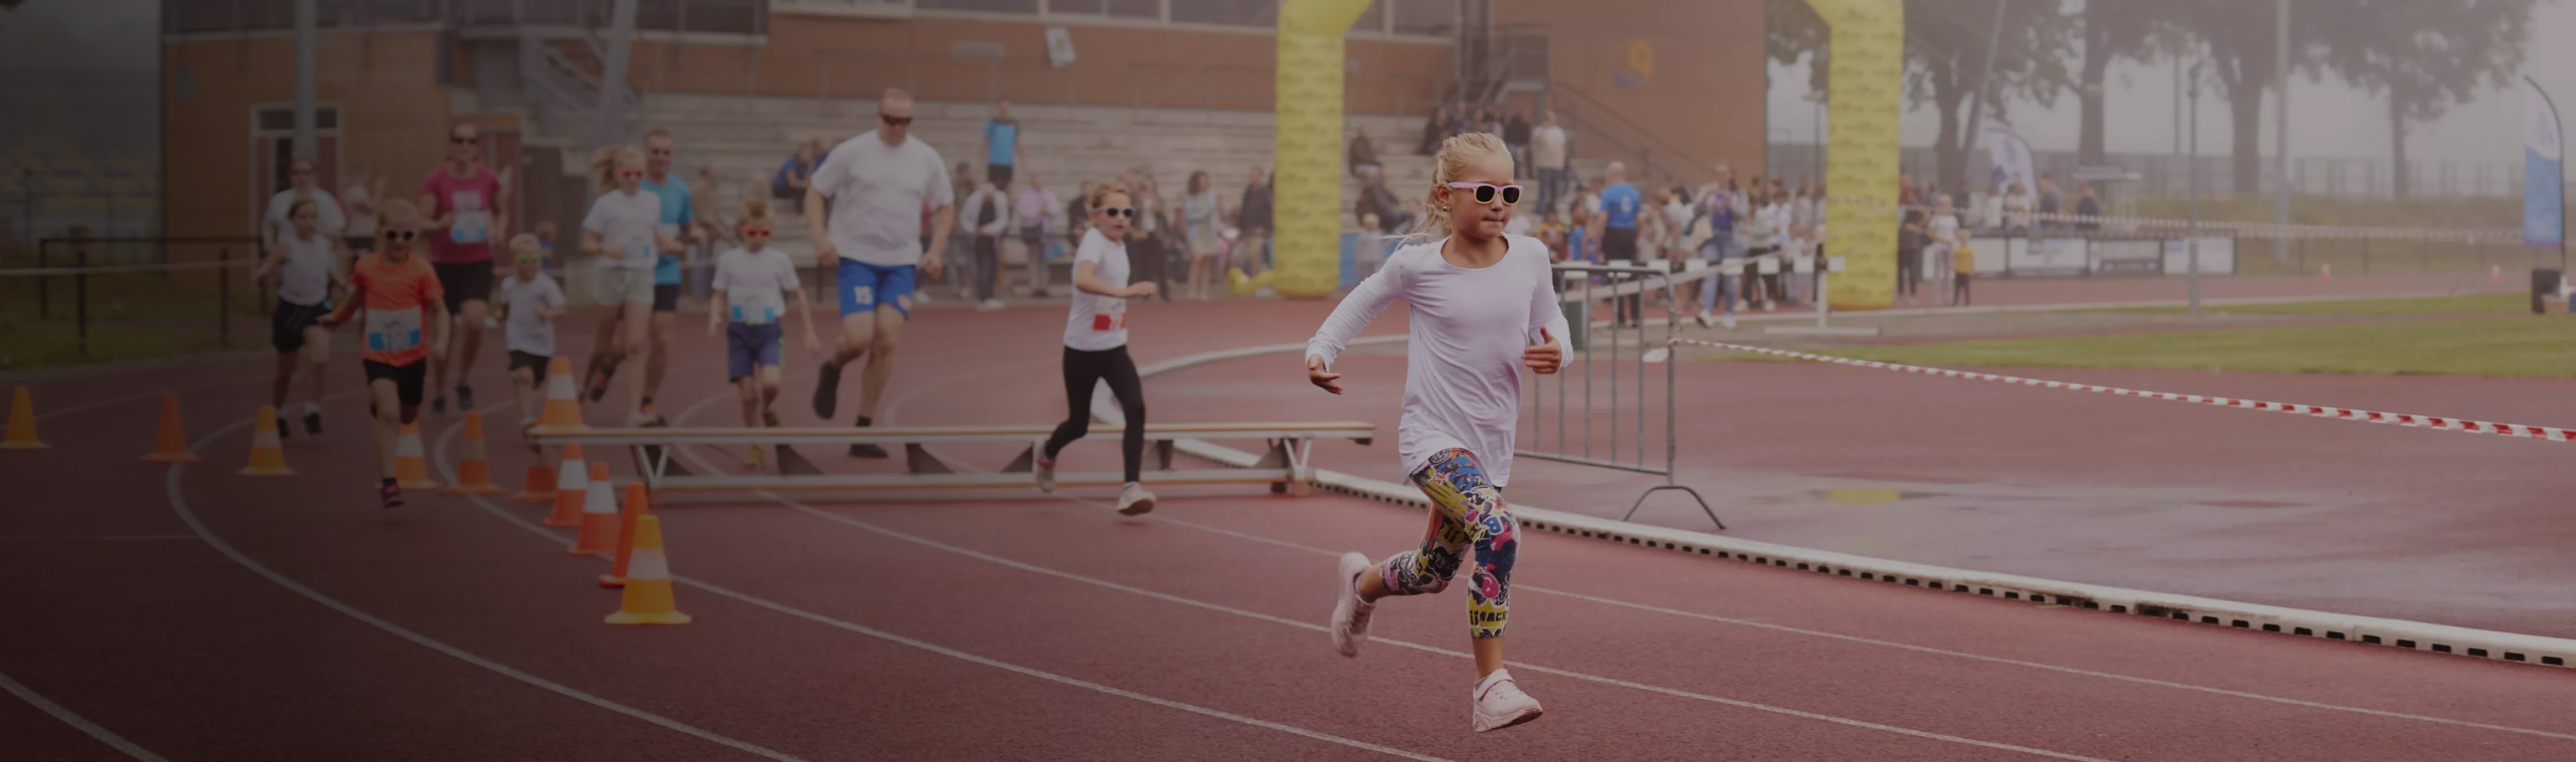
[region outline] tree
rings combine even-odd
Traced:
[[[2233,136],[2231,162],[2234,189],[2239,196],[2260,194],[2262,101],[2275,80],[2278,25],[2277,7],[2272,0],[2158,0],[2197,47],[2228,105]],[[2326,35],[2319,21],[2348,13],[2355,0],[2299,0],[2291,3],[2291,69],[2314,72],[2318,64],[2317,43]]]
[[[1815,9],[1805,0],[1765,0],[1766,57],[1771,61],[1784,65],[1794,65],[1804,58],[1809,62],[1809,87],[1811,92],[1825,92],[1829,81],[1830,29]]]
[[[2392,144],[2393,185],[2397,198],[2407,198],[2410,187],[2405,140],[2410,124],[2437,119],[2451,107],[2471,101],[2482,87],[2508,87],[2522,62],[2530,33],[2528,26],[2535,0],[2340,0],[2351,8],[2321,19],[2324,65],[2349,83],[2385,97]]]
[[[2018,99],[2049,107],[2071,80],[2066,71],[2074,29],[2073,17],[2061,12],[2054,0],[1905,0],[1906,92],[1911,106],[1931,105],[1939,111],[1940,129],[1935,146],[1941,188],[1967,188],[1966,159],[1973,136],[1965,135],[1964,117],[1972,96],[1979,96],[1980,77],[1991,76],[1981,95],[1987,117],[1999,122],[2008,114],[2007,104]],[[1998,6],[2003,9],[2000,36],[1992,35]],[[1993,66],[1985,65],[1990,39],[1994,53]]]
[[[2173,23],[2165,3],[2130,0],[2086,0],[2081,18],[2083,63],[2077,87],[2080,103],[2078,163],[2090,166],[2104,165],[2108,160],[2104,137],[2105,81],[2109,65],[2119,59],[2146,61],[2157,55],[2160,37],[2170,36]]]

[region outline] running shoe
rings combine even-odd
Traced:
[[[474,394],[472,388],[464,382],[460,381],[455,384],[454,389],[457,406],[460,411],[470,411],[475,409]]]
[[[854,457],[874,459],[882,459],[890,457],[889,453],[882,446],[871,443],[854,443],[849,446],[848,451],[849,456]],[[872,419],[862,416],[857,419],[856,427],[865,428],[872,426]]]
[[[1056,487],[1055,478],[1055,459],[1047,457],[1038,457],[1034,461],[1037,483],[1042,492],[1052,493]]]
[[[817,386],[812,398],[813,411],[818,417],[827,421],[833,418],[837,407],[837,386],[840,380],[842,369],[838,363],[827,361],[819,366]]]
[[[308,411],[304,417],[304,423],[308,435],[319,438],[323,432],[321,414],[317,411]]]
[[[1005,308],[1005,303],[998,299],[986,299],[979,303],[977,307],[978,311],[996,311]]]
[[[626,427],[631,428],[641,428],[654,426],[655,416],[640,410],[630,414],[626,421]]]
[[[430,415],[437,417],[445,417],[447,409],[447,396],[443,393],[433,395],[430,405]]]
[[[762,418],[765,427],[780,427],[783,425],[780,417],[774,409],[763,409]]]
[[[1358,552],[1347,552],[1339,558],[1336,578],[1337,602],[1332,618],[1330,633],[1335,647],[1345,657],[1356,657],[1361,645],[1369,640],[1369,627],[1374,605],[1361,599],[1359,591],[1359,577],[1374,567],[1367,556]]]
[[[1156,496],[1135,483],[1128,483],[1121,491],[1117,504],[1117,512],[1124,516],[1136,516],[1150,512],[1156,503]]]
[[[613,368],[602,367],[593,371],[587,393],[590,402],[600,402],[608,392],[608,385],[613,375]]]
[[[391,480],[387,480],[380,485],[381,507],[388,509],[402,506],[404,502],[399,485]]]
[[[1539,718],[1543,712],[1541,705],[1518,688],[1506,669],[1499,669],[1478,681],[1471,694],[1472,706],[1473,731],[1480,733],[1509,727]]]
[[[744,469],[752,471],[759,471],[765,466],[765,455],[758,445],[747,448],[743,461]]]

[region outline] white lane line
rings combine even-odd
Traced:
[[[1447,762],[1451,760],[1153,696],[1002,661],[879,630],[744,593],[691,577],[672,575],[675,582],[744,603],[886,641],[993,668],[1159,706],[1420,762]],[[571,539],[505,510],[480,496],[466,496],[487,513],[559,545]],[[456,472],[445,455],[459,428],[451,426],[439,436],[432,453],[441,474],[452,481]],[[684,423],[693,413],[716,400],[732,399],[732,391],[685,409],[677,420]],[[690,450],[679,450],[704,468],[715,468]]]
[[[384,620],[305,585],[263,565],[212,533],[190,508],[180,487],[186,464],[173,464],[167,474],[166,489],[171,507],[199,538],[237,563],[272,582],[338,612],[419,645],[485,669],[570,698],[739,751],[780,762],[806,762],[800,758],[709,731],[598,696],[501,664]],[[251,419],[243,419],[201,438],[193,446],[201,449],[224,435],[252,425]]]
[[[0,672],[0,688],[105,744],[135,759],[145,762],[169,762],[166,758],[160,756],[49,700],[5,674]]]
[[[98,535],[94,536],[18,536],[0,537],[0,542],[15,541],[162,541],[177,540],[194,541],[200,539],[193,535]]]
[[[2085,669],[1898,642],[1662,607],[1521,583],[1513,585],[1515,591],[1525,590],[1602,604],[1700,620],[1771,630],[1780,632],[2035,669],[2303,707],[2574,741],[2576,735],[2485,723],[2327,703]],[[1155,514],[1150,519],[1254,542],[1329,556],[1338,556],[1340,552]]]

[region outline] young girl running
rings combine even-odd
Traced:
[[[299,363],[307,368],[310,396],[304,408],[304,423],[309,436],[321,435],[320,403],[324,396],[331,335],[321,320],[332,311],[330,300],[333,287],[347,288],[347,279],[338,266],[335,247],[319,228],[318,203],[309,198],[293,200],[288,213],[292,232],[278,239],[254,275],[255,281],[277,278],[279,300],[272,314],[272,344],[277,353],[272,388],[272,402],[278,412],[277,426],[280,439],[287,437],[287,400]]]
[[[1067,444],[1088,433],[1094,388],[1105,378],[1124,413],[1125,428],[1122,446],[1125,482],[1117,502],[1117,512],[1131,516],[1150,512],[1157,498],[1139,485],[1146,414],[1138,371],[1127,351],[1126,300],[1148,298],[1158,291],[1156,282],[1128,283],[1130,268],[1124,237],[1137,213],[1133,198],[1122,184],[1106,183],[1094,187],[1089,198],[1091,229],[1085,234],[1075,256],[1073,282],[1076,288],[1064,334],[1063,375],[1070,410],[1067,419],[1054,430],[1036,461],[1041,490],[1053,491],[1056,456]]]
[[[783,373],[781,350],[785,307],[792,301],[803,324],[803,344],[810,355],[820,356],[823,350],[815,332],[810,305],[793,263],[784,251],[766,246],[775,229],[765,199],[745,200],[738,230],[745,245],[718,256],[707,320],[710,336],[722,335],[727,339],[728,379],[738,385],[744,424],[748,427],[777,427],[781,423],[773,408]],[[765,458],[758,444],[746,449],[744,466],[753,471],[763,467]]]
[[[1471,728],[1483,733],[1540,717],[1541,705],[1520,690],[1503,667],[1502,649],[1518,525],[1499,494],[1509,480],[1520,393],[1520,368],[1547,375],[1561,369],[1567,324],[1552,286],[1548,251],[1537,239],[1501,235],[1523,190],[1513,180],[1513,162],[1505,145],[1492,134],[1472,133],[1451,137],[1440,145],[1422,232],[1346,296],[1308,344],[1306,363],[1310,382],[1337,395],[1342,390],[1330,365],[1354,336],[1399,298],[1411,304],[1408,374],[1397,441],[1404,468],[1437,508],[1418,548],[1374,564],[1360,552],[1344,553],[1337,570],[1332,640],[1344,656],[1355,656],[1366,639],[1373,606],[1381,597],[1438,593],[1450,582],[1471,546],[1474,562],[1467,602],[1477,679],[1471,691]]]
[[[555,320],[566,314],[565,299],[558,283],[542,271],[546,255],[538,235],[523,233],[512,238],[507,248],[513,263],[513,274],[499,283],[497,309],[504,326],[506,346],[516,402],[520,412],[519,427],[523,437],[536,425],[541,408],[540,385],[547,382],[555,349]],[[539,450],[532,438],[528,440],[532,450]]]
[[[417,421],[426,379],[428,357],[441,354],[448,343],[450,323],[441,285],[429,263],[414,251],[424,222],[415,205],[398,198],[383,205],[379,251],[357,260],[350,277],[351,297],[322,323],[336,327],[363,309],[364,346],[363,365],[369,388],[381,477],[380,491],[383,508],[394,508],[404,504],[397,482],[397,438],[403,425]]]
[[[594,257],[594,300],[598,305],[598,334],[585,377],[603,379],[606,373],[628,359],[645,360],[650,350],[650,316],[654,301],[654,272],[662,252],[679,252],[680,244],[660,231],[662,197],[640,190],[646,169],[644,152],[631,144],[600,149],[591,163],[598,195],[585,216],[582,252]],[[631,411],[624,425],[631,427],[646,425],[655,420],[644,404],[646,373],[632,373],[627,378]],[[595,401],[602,395],[596,385],[590,397]]]

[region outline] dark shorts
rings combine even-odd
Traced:
[[[754,376],[759,367],[773,367],[781,365],[781,347],[784,325],[775,322],[755,325],[732,321],[727,328],[728,381],[736,381]]]
[[[998,187],[1008,187],[1013,179],[1014,169],[1014,164],[988,164],[987,170],[988,180]]]
[[[1605,260],[1636,260],[1638,256],[1637,238],[1639,230],[1633,228],[1605,228],[1602,240],[1602,249]]]
[[[653,287],[653,295],[652,312],[676,312],[682,289],[680,284],[658,284]]]
[[[318,324],[321,318],[333,311],[327,299],[314,305],[297,305],[281,300],[275,306],[272,317],[272,345],[280,354],[298,352],[305,344],[304,329]]]
[[[424,360],[403,366],[394,366],[371,360],[364,360],[363,365],[370,388],[377,379],[391,379],[397,387],[398,404],[408,407],[417,407],[422,401],[428,362]]]
[[[489,303],[495,280],[492,261],[454,264],[432,263],[444,293],[443,300],[451,315],[460,313],[464,302],[479,301]]]
[[[533,380],[542,385],[549,378],[550,366],[552,357],[532,354],[511,349],[508,353],[509,359],[508,369],[513,372],[523,368],[530,369],[533,373]]]

